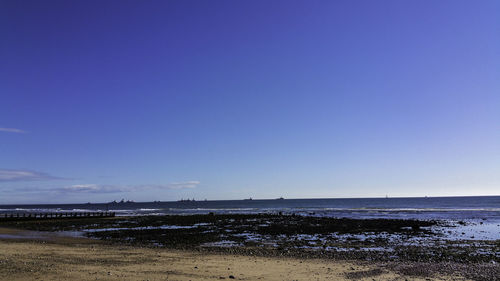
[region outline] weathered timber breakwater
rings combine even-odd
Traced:
[[[66,219],[87,218],[96,218],[115,217],[115,212],[59,212],[55,213],[54,211],[50,213],[10,213],[0,214],[0,222],[5,221],[19,221],[55,219]]]

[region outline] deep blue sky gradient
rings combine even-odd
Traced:
[[[137,200],[174,200],[187,197],[218,199],[292,197],[296,198],[329,197],[468,195],[500,195],[500,1],[490,1],[190,1],[12,1],[0,0],[0,128],[17,128],[27,133],[0,132],[0,169],[33,171],[64,179],[0,181],[0,203],[106,201],[123,198]],[[181,189],[137,187],[123,192],[71,192],[67,187],[90,184],[114,186],[162,185],[199,180],[195,188]]]

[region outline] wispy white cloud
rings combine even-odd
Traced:
[[[112,185],[90,184],[81,184],[66,186],[65,187],[52,189],[54,191],[64,193],[112,193],[129,192],[142,191],[154,189],[162,190],[169,189],[190,189],[195,188],[201,183],[198,181],[188,181],[186,182],[180,182],[164,184],[153,184],[131,185]]]
[[[66,186],[59,189],[55,189],[58,190],[68,192],[94,192],[101,191],[103,187],[95,184],[79,184],[81,185],[76,185]]]
[[[55,180],[59,180],[63,178],[53,176],[46,173],[39,172],[27,170],[20,170],[4,169],[0,169],[0,182],[4,182],[25,181],[32,181]]]
[[[0,132],[18,133],[26,133],[26,131],[20,129],[14,128],[4,128],[0,127]]]
[[[130,186],[137,190],[145,189],[149,189],[153,188],[158,189],[188,189],[197,187],[200,183],[199,181],[188,181],[184,182],[180,182],[165,184],[154,184],[140,185]]]

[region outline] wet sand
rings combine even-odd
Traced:
[[[33,238],[32,233],[23,238],[9,239],[0,239],[0,280],[225,280],[391,280],[429,280],[429,278],[404,276],[375,264],[362,264],[354,262],[328,260],[245,256],[241,255],[217,254],[160,248],[158,249],[111,244],[93,239],[62,237],[43,237]],[[0,233],[16,236],[23,235],[23,231],[3,228]],[[465,280],[454,276],[432,277],[432,280]]]

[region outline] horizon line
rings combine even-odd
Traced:
[[[249,198],[237,199],[200,199],[189,202],[203,202],[226,201],[275,201],[281,198],[284,200],[318,200],[341,199],[408,199],[415,198],[413,199],[422,198],[452,198],[475,197],[500,197],[500,194],[496,195],[468,195],[446,196],[392,196],[362,197],[327,197],[305,198],[285,198],[281,197],[277,198],[261,198],[253,199],[249,200]],[[26,203],[0,204],[0,206],[31,205],[74,205],[99,204],[126,204],[159,203],[173,203],[178,202],[181,200],[167,201],[157,200],[155,201],[142,201],[134,202],[136,201],[122,203],[118,202],[114,203],[110,202],[99,202],[91,203],[93,202],[77,203]]]

